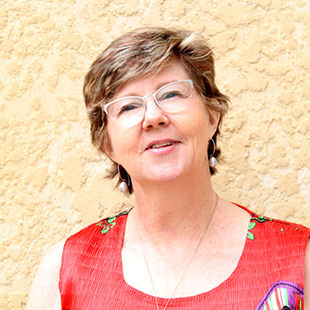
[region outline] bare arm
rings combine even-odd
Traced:
[[[62,241],[54,245],[51,249],[46,255],[43,259],[39,267],[30,292],[27,305],[27,310],[61,310],[60,295],[58,287],[59,277],[64,241]]]
[[[305,271],[305,289],[304,291],[305,295],[304,295],[305,297],[304,302],[305,300],[304,307],[305,305],[304,310],[310,310],[310,240],[309,240],[307,245],[306,252]]]

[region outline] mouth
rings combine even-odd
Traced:
[[[169,146],[173,144],[172,142],[169,142],[165,143],[160,143],[151,145],[150,149],[154,149],[158,148],[165,147]]]
[[[179,142],[177,141],[152,141],[154,142],[150,143],[146,149],[146,150],[151,149],[156,149],[168,147],[174,144],[176,144]]]

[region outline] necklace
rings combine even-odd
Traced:
[[[190,258],[188,263],[181,274],[181,275],[171,295],[167,301],[163,309],[164,310],[166,309],[169,303],[181,282],[186,272],[189,268],[190,267],[194,257],[208,229],[209,225],[212,220],[216,207],[217,209],[218,200],[218,196],[216,193],[216,202],[212,211],[210,218],[200,239]],[[150,280],[154,294],[156,305],[158,310],[160,309],[153,280],[151,274],[146,258],[146,256],[144,250],[142,246],[141,237],[136,225],[133,215],[133,220],[136,232],[139,242],[144,261],[147,269]]]

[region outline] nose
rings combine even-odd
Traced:
[[[144,130],[148,130],[152,128],[154,128],[163,127],[168,125],[170,121],[168,117],[164,111],[158,106],[153,96],[147,96],[149,97],[144,99],[145,105],[145,111],[143,120],[142,125]]]

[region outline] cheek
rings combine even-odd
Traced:
[[[203,112],[197,120],[196,119],[197,122],[195,128],[193,128],[193,138],[195,142],[195,147],[203,153],[207,152],[209,138],[210,136],[210,129],[209,118],[204,116]]]
[[[207,134],[207,133],[211,127],[210,122],[209,114],[208,113],[204,107],[203,107],[197,111],[194,121],[194,126],[195,130],[199,132],[200,136],[201,135]]]
[[[117,132],[113,125],[114,124],[107,124],[106,140],[106,148],[108,156],[113,160],[113,161],[118,162],[116,155],[118,152],[118,146],[117,141],[119,140],[117,134]]]
[[[124,163],[126,160],[126,158],[130,157],[133,151],[137,148],[134,141],[136,141],[133,134],[132,134],[128,131],[122,131],[111,126],[109,127],[108,133],[109,137],[111,153],[110,152],[110,157],[115,161],[119,163]]]

